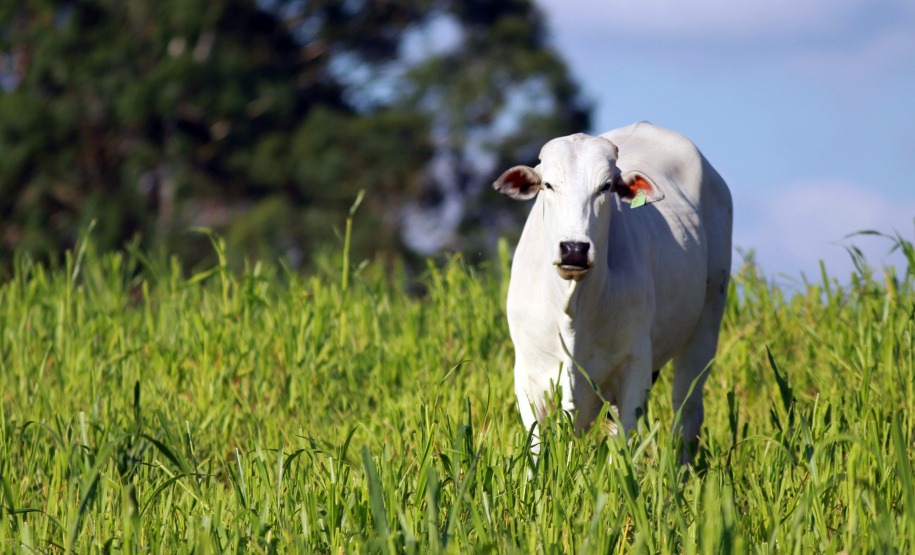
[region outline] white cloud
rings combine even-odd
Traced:
[[[814,280],[819,274],[819,261],[823,260],[831,276],[845,280],[853,270],[853,264],[844,247],[854,245],[863,252],[869,264],[876,269],[888,263],[903,269],[903,258],[898,255],[886,257],[893,243],[885,238],[870,236],[845,237],[859,231],[874,230],[887,234],[897,231],[908,240],[913,240],[913,219],[915,215],[915,198],[898,198],[863,184],[821,181],[797,183],[755,198],[735,194],[735,246],[745,249],[755,249],[758,263],[769,276],[781,273],[798,278],[801,271]],[[735,268],[741,263],[735,259]]]

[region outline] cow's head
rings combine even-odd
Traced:
[[[617,166],[618,148],[606,138],[577,134],[552,140],[543,147],[540,154],[541,164],[535,168],[516,166],[504,172],[493,184],[496,190],[516,200],[533,199],[542,189],[545,232],[550,259],[563,279],[582,280],[607,248],[612,194],[617,194],[623,202],[630,202],[641,192],[647,202],[659,201],[662,196],[645,176],[637,172],[629,172],[622,176]]]

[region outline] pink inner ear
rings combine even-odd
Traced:
[[[646,196],[650,196],[650,193],[653,192],[653,188],[649,182],[641,176],[636,176],[635,179],[628,183],[628,187],[630,191],[631,197],[637,195],[639,191],[643,191],[646,195]]]
[[[524,192],[531,186],[530,176],[522,169],[517,169],[519,170],[512,171],[507,174],[504,179],[511,188]]]
[[[538,173],[531,168],[524,166],[516,166],[503,173],[494,184],[495,188],[502,193],[519,200],[525,200],[533,197],[539,189],[540,183],[540,177]]]

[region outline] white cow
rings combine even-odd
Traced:
[[[551,140],[542,149],[538,168],[517,165],[500,175],[493,188],[517,200],[536,198],[514,256],[507,305],[510,332],[515,348],[515,389],[523,422],[529,428],[546,414],[551,383],[561,388],[562,410],[573,411],[577,430],[587,428],[600,412],[602,397],[615,405],[625,431],[633,428],[657,372],[667,361],[674,359],[673,407],[682,408],[681,431],[684,441],[683,462],[688,462],[704,418],[702,387],[708,372],[703,372],[715,356],[721,320],[725,306],[731,261],[732,202],[726,183],[690,141],[677,133],[642,122],[595,137],[581,133]],[[575,363],[588,373],[594,386],[582,375]],[[699,377],[694,392],[687,398],[692,383]]]

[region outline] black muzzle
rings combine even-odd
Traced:
[[[590,244],[585,242],[560,242],[560,266],[570,269],[588,269],[590,266],[588,255]]]

